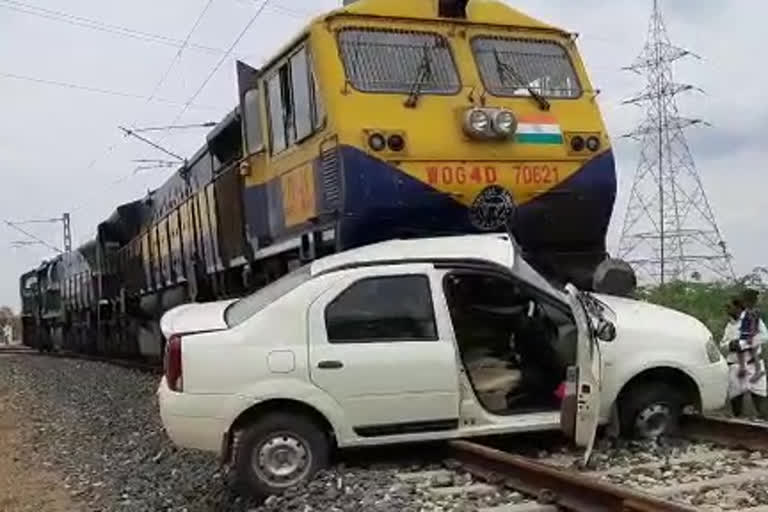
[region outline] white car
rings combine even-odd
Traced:
[[[179,446],[219,453],[223,462],[230,464],[239,483],[256,494],[274,494],[305,481],[326,464],[332,449],[560,429],[590,452],[598,423],[618,425],[626,435],[656,436],[674,427],[685,407],[703,411],[721,408],[726,401],[727,367],[706,326],[690,316],[641,302],[553,287],[520,257],[512,240],[503,234],[387,242],[330,256],[307,265],[242,300],[182,306],[167,313],[160,322],[166,340],[166,370],[158,391],[161,417],[168,435]]]

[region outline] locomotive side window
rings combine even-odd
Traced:
[[[319,95],[307,48],[304,46],[278,67],[266,81],[271,147],[272,154],[280,153],[292,145],[302,141],[311,135],[321,126],[325,116],[324,108],[319,102]]]
[[[317,77],[310,60],[310,78],[313,86],[312,89],[312,98],[314,121],[314,127],[316,131],[322,129],[326,119],[326,114],[325,105],[322,98]]]
[[[446,38],[438,34],[396,30],[366,29],[343,29],[338,36],[341,55],[348,80],[353,87],[363,92],[392,93],[411,93],[416,90],[422,94],[455,94],[459,92],[461,83],[449,44]]]
[[[249,153],[257,153],[263,150],[264,146],[261,113],[261,91],[258,89],[250,89],[245,94],[245,112],[247,132],[247,148]]]
[[[306,50],[302,50],[290,59],[292,86],[292,93],[294,101],[295,127],[297,140],[302,140],[309,136],[313,131],[312,107],[311,102],[311,92],[309,80],[309,68]]]
[[[271,148],[273,153],[278,153],[286,149],[287,145],[286,126],[286,121],[283,109],[283,100],[281,96],[281,73],[279,72],[268,80],[268,94],[271,140]]]

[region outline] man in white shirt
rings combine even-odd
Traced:
[[[729,367],[729,378],[728,395],[734,415],[739,418],[743,413],[743,401],[746,394],[750,394],[759,415],[768,420],[768,383],[764,377],[756,378],[762,370],[763,364],[761,359],[763,346],[768,342],[768,330],[762,320],[758,318],[758,329],[751,341],[743,338],[742,328],[747,312],[741,300],[735,298],[726,306],[729,318],[720,347],[727,351],[727,360]]]

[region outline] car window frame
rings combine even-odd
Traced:
[[[227,325],[228,329],[234,329],[247,323],[247,322],[279,300],[304,286],[315,278],[311,270],[311,264],[307,264],[299,267],[251,293],[233,302],[226,307],[223,314],[224,321]],[[240,321],[230,321],[230,315],[234,308],[240,307],[250,300],[257,305],[251,308],[247,315],[241,315]],[[260,300],[262,296],[269,299],[268,301]]]
[[[435,300],[435,295],[438,291],[434,289],[432,279],[429,272],[410,272],[404,271],[402,272],[379,274],[361,276],[350,281],[329,300],[323,305],[322,316],[325,339],[328,344],[341,346],[348,345],[368,345],[382,343],[435,343],[441,340],[440,334],[441,330],[437,304]],[[350,290],[359,284],[367,281],[387,279],[407,278],[414,277],[424,279],[427,286],[426,290],[431,310],[431,319],[434,329],[434,336],[427,338],[385,338],[363,339],[335,340],[331,338],[328,327],[328,310],[343,296]]]
[[[451,298],[447,292],[446,286],[448,278],[455,274],[473,275],[477,275],[493,277],[511,282],[518,286],[524,291],[531,294],[532,298],[538,303],[545,302],[552,307],[556,308],[561,311],[574,321],[572,309],[566,301],[538,288],[525,280],[518,277],[512,272],[503,272],[489,268],[472,268],[457,266],[450,266],[440,269],[445,272],[440,281],[441,291],[450,310],[450,303]],[[451,320],[451,325],[453,328],[453,320],[450,316],[449,310],[449,317]]]

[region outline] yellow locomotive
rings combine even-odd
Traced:
[[[339,249],[395,237],[504,230],[511,218],[519,242],[532,258],[569,278],[588,276],[605,257],[605,238],[616,194],[615,162],[592,86],[571,34],[535,20],[497,0],[359,0],[316,20],[275,59],[248,80],[241,75],[246,158],[241,170],[245,178],[245,211],[250,239],[271,241],[307,231],[330,228]]]
[[[596,267],[606,259],[605,237],[615,201],[616,177],[613,155],[591,84],[571,34],[531,18],[498,0],[357,0],[316,19],[259,71],[238,62],[239,106],[208,134],[204,146],[161,186],[146,197],[121,206],[97,227],[97,239],[23,277],[22,292],[31,345],[156,358],[163,354],[157,321],[169,308],[189,302],[240,296],[271,282],[297,265],[326,254],[386,239],[512,230],[529,260],[548,276],[591,289]]]

